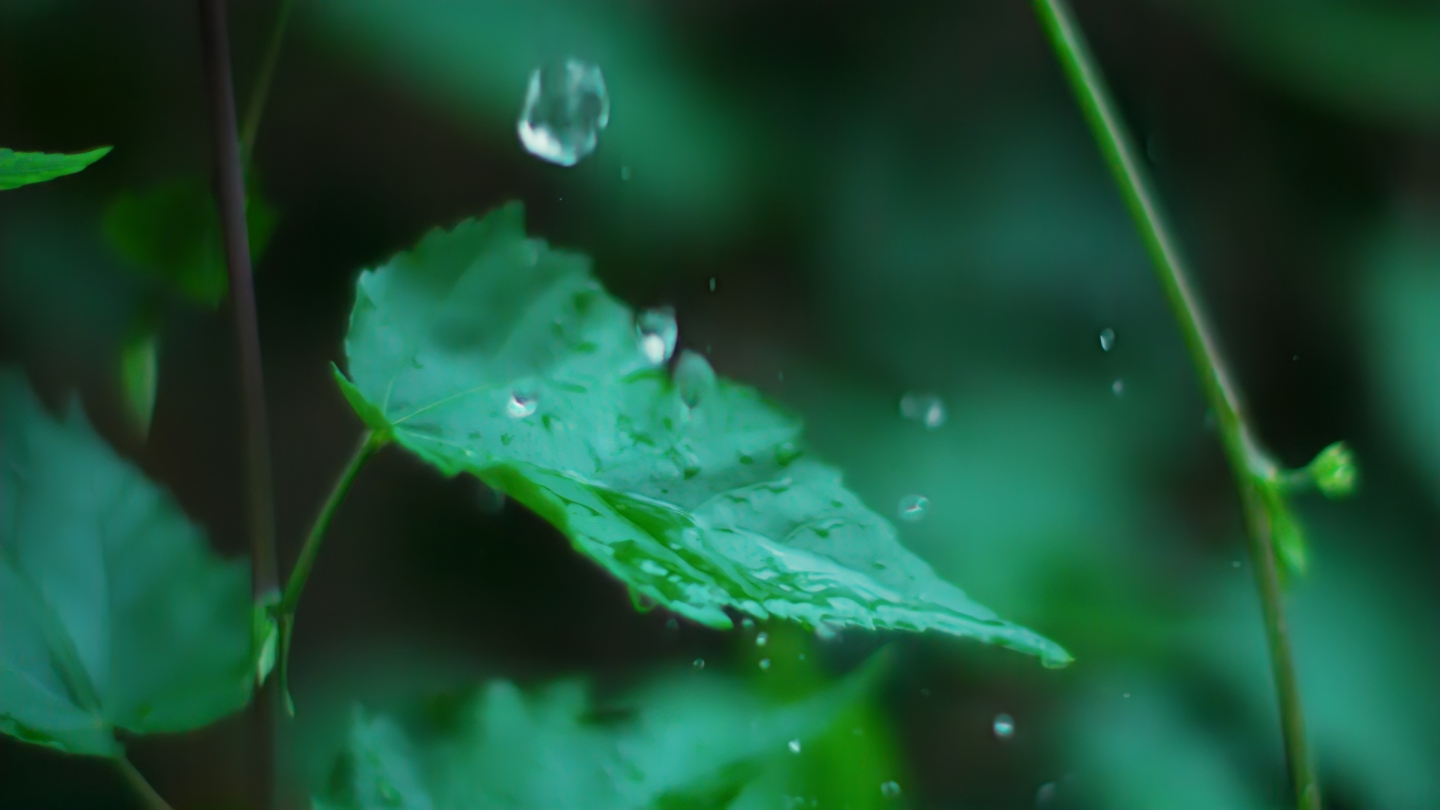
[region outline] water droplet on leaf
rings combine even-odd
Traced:
[[[1107,327],[1100,332],[1099,339],[1102,350],[1108,353],[1112,348],[1115,341],[1115,333],[1112,328]]]
[[[995,717],[992,726],[993,732],[996,738],[1003,741],[1011,738],[1014,734],[1015,730],[1015,726],[1013,718],[1007,714],[1001,713]]]
[[[947,412],[943,401],[938,395],[922,393],[910,392],[901,397],[900,410],[903,417],[919,422],[928,429],[934,430],[942,426],[947,421]]]
[[[534,414],[538,406],[538,396],[531,394],[517,391],[512,393],[506,405],[506,413],[513,418],[524,418]]]
[[[682,400],[690,408],[698,407],[716,386],[716,374],[704,356],[692,351],[687,350],[682,352],[675,369],[674,378]]]
[[[525,149],[537,157],[560,166],[572,166],[595,151],[600,133],[608,125],[610,102],[601,71],[598,66],[572,57],[534,70],[530,76],[524,104],[517,125],[518,134]]]
[[[635,326],[637,339],[642,353],[652,365],[659,365],[669,360],[674,351],[678,335],[678,329],[673,308],[665,306],[643,311],[637,315]]]
[[[880,790],[883,796],[888,799],[896,799],[901,795],[902,791],[897,782],[892,780],[880,784]]]
[[[921,495],[913,494],[902,497],[899,502],[898,511],[899,518],[904,522],[916,523],[925,518],[930,505],[928,498]]]

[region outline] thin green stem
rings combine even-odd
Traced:
[[[126,757],[121,755],[113,761],[128,785],[141,799],[149,810],[172,810],[171,806],[164,799]]]
[[[1146,246],[1177,321],[1211,407],[1217,414],[1224,448],[1240,491],[1268,638],[1274,681],[1281,709],[1282,733],[1288,766],[1298,806],[1304,810],[1318,810],[1320,803],[1318,784],[1308,748],[1299,691],[1295,675],[1271,535],[1270,516],[1258,491],[1278,472],[1254,440],[1237,393],[1189,282],[1189,272],[1161,215],[1156,198],[1083,34],[1065,0],[1035,0],[1035,7],[1079,103]]]
[[[281,0],[281,4],[266,52],[251,95],[242,130],[241,140],[243,155],[247,163],[252,155],[259,128],[278,61],[285,34],[295,5],[294,0]]]
[[[280,617],[282,624],[293,616],[325,535],[334,516],[364,464],[389,441],[388,435],[367,430],[363,436],[347,465],[334,485],[307,537],[288,580],[276,613]]]

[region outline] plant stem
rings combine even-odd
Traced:
[[[273,491],[269,439],[257,314],[245,213],[245,196],[235,108],[224,0],[198,0],[202,50],[208,84],[216,186],[239,355],[245,420],[247,481],[253,593],[259,599],[273,592],[277,586]],[[253,708],[253,783],[264,806],[274,804],[274,761],[275,693],[273,688],[258,691]]]
[[[241,137],[241,146],[243,155],[247,162],[253,153],[254,145],[263,114],[289,20],[294,8],[294,0],[281,0],[281,4],[269,44],[252,92],[246,114]]]
[[[113,761],[127,783],[142,800],[149,810],[172,810],[171,806],[164,799],[123,754]]]
[[[288,580],[280,603],[276,611],[282,623],[292,619],[300,597],[331,521],[365,462],[388,442],[388,436],[368,430],[361,438],[347,465],[334,485],[307,537]]]
[[[1276,691],[1279,698],[1285,753],[1297,804],[1303,810],[1319,810],[1320,794],[1305,734],[1302,708],[1291,653],[1271,533],[1270,517],[1258,490],[1277,470],[1253,439],[1238,396],[1188,280],[1188,272],[1164,221],[1152,190],[1094,58],[1066,0],[1035,0],[1035,7],[1087,121],[1112,172],[1154,264],[1211,407],[1216,411],[1223,444],[1241,495],[1251,553],[1262,603]]]

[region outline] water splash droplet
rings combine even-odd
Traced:
[[[891,780],[885,782],[880,785],[880,791],[885,798],[894,800],[899,797],[902,792],[901,788],[896,781]]]
[[[517,125],[518,134],[525,149],[537,157],[560,166],[573,166],[596,150],[600,133],[609,123],[610,101],[599,66],[571,57],[533,70],[530,76],[524,104]]]
[[[995,717],[992,725],[992,729],[996,738],[1003,741],[1012,738],[1015,732],[1015,724],[1013,718],[1007,714],[1001,713]]]
[[[938,395],[925,393],[908,392],[902,398],[900,404],[900,411],[903,417],[919,422],[930,430],[935,430],[944,425],[947,419],[947,412],[943,401]]]
[[[536,412],[538,405],[538,396],[530,393],[514,391],[506,404],[506,413],[513,418],[523,418],[531,416]]]
[[[912,494],[901,498],[898,507],[898,515],[901,520],[908,523],[917,523],[925,518],[929,510],[930,502],[924,495]]]
[[[760,660],[758,665],[761,670],[768,670],[771,666],[771,662],[769,658],[765,658]]]
[[[694,660],[693,665],[694,669],[698,670],[702,670],[705,668],[706,664],[703,658],[698,658]]]
[[[682,352],[676,365],[674,375],[676,384],[682,400],[690,408],[697,408],[716,386],[716,374],[704,356],[696,352],[687,350]]]
[[[1125,383],[1122,377],[1113,381],[1111,388],[1112,392],[1117,398],[1123,395],[1125,388]]]
[[[1110,351],[1114,345],[1116,337],[1113,329],[1106,327],[1100,332],[1099,339],[1102,350],[1106,352]]]
[[[787,747],[792,754],[797,754],[801,753],[802,747],[801,741],[798,739],[793,739],[788,742]]]
[[[762,631],[757,634],[755,641],[756,646],[764,647],[768,642],[768,633]]]
[[[652,365],[659,365],[669,360],[674,351],[678,335],[678,329],[673,308],[665,306],[642,311],[636,316],[635,327],[637,339],[642,353]]]

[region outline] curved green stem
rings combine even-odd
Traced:
[[[141,799],[149,810],[172,810],[171,806],[164,799],[123,754],[117,758],[113,760],[126,782]]]
[[[266,104],[288,23],[294,8],[294,0],[281,0],[281,4],[266,52],[247,109],[241,136],[243,154],[247,162],[252,154],[259,127]]]
[[[1276,466],[1255,443],[1237,393],[1188,280],[1188,271],[1162,218],[1156,198],[1081,31],[1065,0],[1035,0],[1035,7],[1086,118],[1141,235],[1177,321],[1211,407],[1216,411],[1225,451],[1239,488],[1246,518],[1250,549],[1262,602],[1276,691],[1279,699],[1285,752],[1298,806],[1304,810],[1318,810],[1320,803],[1318,784],[1308,748],[1299,691],[1295,675],[1271,535],[1271,517],[1259,490],[1277,475]]]

